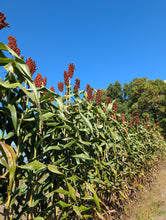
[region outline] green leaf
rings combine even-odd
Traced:
[[[73,157],[78,159],[91,160],[93,160],[86,155],[82,153],[83,154],[80,154],[72,156]]]
[[[91,184],[87,182],[86,181],[86,185],[89,190],[94,194],[93,200],[94,200],[99,211],[101,211],[101,208],[99,203],[99,199],[96,192],[95,191],[92,185],[93,184]]]
[[[81,212],[87,211],[92,208],[90,207],[86,207],[82,205],[79,207],[79,208]]]
[[[67,182],[68,189],[71,196],[74,201],[76,201],[76,194],[75,190],[71,185],[71,184]]]
[[[96,192],[94,192],[94,200],[99,211],[100,213],[101,211],[101,207],[100,206],[99,199]]]
[[[73,205],[73,209],[76,213],[78,216],[82,218],[81,212],[78,206]]]
[[[14,69],[11,63],[8,63],[8,64],[4,66],[4,70],[5,68],[8,73],[13,73],[14,71]],[[4,62],[2,61],[3,57],[2,59],[1,57],[0,62]],[[6,59],[7,59],[7,58],[6,57]]]
[[[30,170],[35,170],[39,169],[44,168],[47,166],[42,163],[36,160],[34,161],[29,163],[25,165],[19,166],[20,168]]]
[[[0,164],[7,168],[8,168],[8,165],[6,161],[1,158],[0,159]]]
[[[17,130],[17,114],[16,109],[14,105],[8,105],[7,107],[10,111],[13,124],[15,130]]]
[[[57,192],[58,192],[58,193],[66,195],[69,194],[69,191],[67,191],[61,188],[58,189],[54,191]]]
[[[13,148],[9,145],[0,141],[0,150],[8,165],[9,173],[9,186],[8,191],[10,194],[14,181],[15,177],[16,165],[17,156]]]
[[[55,165],[53,165],[49,164],[48,167],[48,168],[51,172],[61,175],[65,175],[59,171]]]
[[[30,97],[31,97],[32,100],[35,101],[34,95],[32,93],[28,92],[26,88],[25,88],[19,83],[14,83],[10,84],[2,82],[0,82],[0,86],[4,87],[2,88],[12,89],[17,88],[21,88],[24,92],[24,93]]]
[[[4,138],[4,140],[6,140],[14,136],[14,132],[9,132]]]
[[[86,181],[86,185],[89,190],[90,190],[94,195],[95,191],[93,187],[92,184],[91,184],[87,182]]]
[[[71,206],[73,204],[70,204],[66,203],[61,200],[59,201],[55,204],[59,204],[62,208],[66,208]]]
[[[54,114],[50,112],[46,113],[40,116],[40,118],[42,121],[46,121],[47,120],[51,117],[55,115],[56,114]]]
[[[93,129],[92,125],[88,119],[81,113],[80,114],[80,115],[82,118],[85,125],[88,126],[92,133],[93,133]]]

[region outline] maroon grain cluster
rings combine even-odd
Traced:
[[[74,73],[75,67],[76,66],[72,63],[68,65],[68,75],[70,79],[72,78]]]
[[[69,84],[69,76],[67,71],[64,71],[64,83],[67,87]]]
[[[109,105],[107,104],[112,103],[112,98],[110,97],[109,96],[106,100],[106,104]]]
[[[91,89],[89,84],[88,83],[86,87],[87,93],[87,98],[88,102],[91,102],[92,94],[92,90],[93,92],[92,87]]]
[[[137,124],[139,123],[139,117],[137,112],[136,115],[135,119]]]
[[[50,90],[53,92],[55,92],[55,90],[53,86],[49,88],[51,89]],[[51,97],[50,100],[53,101],[54,101],[54,97]]]
[[[74,85],[74,90],[78,91],[77,92],[77,94],[79,89],[77,84]]]
[[[125,116],[123,112],[121,116],[122,123],[124,123],[125,119]]]
[[[35,72],[37,70],[35,61],[32,60],[30,56],[27,61],[26,59],[26,64],[28,65],[31,75],[32,76]]]
[[[80,87],[80,80],[81,79],[77,78],[75,80],[78,90]]]
[[[20,56],[20,50],[17,46],[17,40],[15,39],[16,38],[10,35],[8,38],[9,41],[8,46],[9,47],[19,56]]]
[[[134,117],[134,114],[136,113],[132,112],[131,115],[131,117]]]
[[[6,18],[4,14],[5,13],[0,12],[0,30],[6,27],[10,27],[9,24],[10,23],[5,22]]]
[[[40,74],[39,72],[34,80],[35,85],[39,88],[43,86],[42,85],[46,86],[47,81],[47,77],[42,78],[41,73]]]
[[[131,120],[130,123],[130,127],[133,127],[133,122],[135,121]]]
[[[63,92],[64,88],[64,83],[62,82],[58,82],[58,90],[61,92]]]
[[[117,113],[117,109],[118,107],[117,102],[115,102],[113,106],[114,111],[113,109],[114,114],[116,111]]]
[[[97,105],[100,105],[101,101],[102,94],[101,96],[101,90],[99,89],[97,89],[97,100],[96,101]]]

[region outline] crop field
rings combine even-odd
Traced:
[[[36,220],[53,219],[115,219],[120,218],[121,212],[125,213],[125,205],[132,197],[135,192],[141,188],[146,181],[146,175],[151,169],[165,154],[166,143],[156,126],[146,118],[140,120],[138,112],[133,112],[131,121],[126,120],[124,115],[117,112],[117,101],[108,99],[106,103],[101,101],[101,91],[93,89],[88,84],[85,90],[80,91],[78,78],[73,90],[71,82],[75,68],[73,63],[69,64],[68,71],[64,71],[64,83],[58,83],[59,94],[55,93],[54,88],[46,89],[46,80],[39,73],[34,81],[31,76],[35,70],[35,66],[32,60],[25,61],[17,54],[18,50],[12,49],[4,43],[0,43],[0,65],[6,73],[4,79],[0,79],[0,187],[0,204],[4,207],[0,214],[6,219],[32,219]],[[61,94],[65,86],[65,96]]]

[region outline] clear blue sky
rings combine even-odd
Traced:
[[[7,37],[11,35],[16,37],[18,46],[21,50],[21,55],[25,55],[25,58],[32,57],[36,62],[38,69],[35,75],[39,72],[43,77],[47,75],[47,87],[54,86],[57,92],[57,81],[63,81],[63,73],[67,68],[69,63],[73,62],[77,68],[73,78],[73,83],[75,78],[80,78],[81,82],[81,89],[84,89],[87,83],[96,89],[101,88],[105,89],[110,83],[114,83],[117,80],[122,83],[128,83],[135,78],[147,77],[149,79],[159,79],[166,80],[166,0],[46,0],[30,0],[26,1],[20,0],[15,1],[11,0],[1,1],[0,7],[0,11],[5,13],[8,22],[12,28],[5,28],[0,31],[0,42],[8,43]]]

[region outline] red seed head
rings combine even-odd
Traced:
[[[75,79],[78,90],[80,87],[80,80],[81,79],[77,78]]]
[[[88,83],[86,87],[87,93],[87,98],[88,102],[91,102],[92,94],[93,91],[91,87],[90,89],[90,85]]]
[[[137,112],[136,114],[136,117],[135,117],[137,125],[139,122],[139,117]]]
[[[117,108],[118,106],[116,101],[113,106],[114,112],[114,113],[117,112]]]
[[[128,128],[124,128],[126,129],[124,130],[127,135],[128,132]]]
[[[130,121],[130,127],[133,127],[133,121],[134,120]]]
[[[106,103],[107,105],[112,102],[112,101],[111,97],[108,97],[106,101]]]
[[[46,86],[47,82],[47,77],[44,77],[43,82],[44,86]]]
[[[26,59],[26,64],[28,65],[31,75],[32,76],[36,70],[37,70],[35,61],[32,60],[30,56],[27,61]]]
[[[90,85],[88,83],[86,87],[87,93],[90,88]]]
[[[132,112],[131,115],[131,117],[134,117],[134,114],[136,113]]]
[[[51,89],[50,90],[53,92],[55,92],[55,90],[53,86],[49,88]],[[54,101],[54,97],[51,97],[50,100],[53,101]]]
[[[101,94],[101,90],[99,88],[97,91],[97,102],[96,100],[97,105],[100,105],[102,95]]]
[[[121,116],[122,124],[125,120],[125,116],[123,112]]]
[[[34,80],[35,85],[39,88],[41,87],[43,82],[43,77],[42,79],[41,72],[40,74],[39,72]]]
[[[69,85],[69,76],[67,72],[68,71],[64,71],[64,83],[66,86]]]
[[[74,90],[76,90],[78,94],[78,86],[76,83],[74,86]]]
[[[51,89],[50,90],[54,92],[55,92],[55,90],[53,86],[49,88]]]
[[[58,90],[61,92],[63,92],[64,87],[64,83],[62,82],[58,82]]]
[[[20,50],[17,46],[17,42],[15,38],[16,37],[14,37],[10,35],[8,38],[9,41],[8,46],[9,47],[19,56],[20,56]]]
[[[11,27],[8,25],[10,24],[5,22],[6,18],[3,12],[2,14],[0,11],[0,30],[6,27]]]
[[[76,66],[72,63],[68,65],[68,73],[70,80],[72,78],[74,73],[75,67]]]

